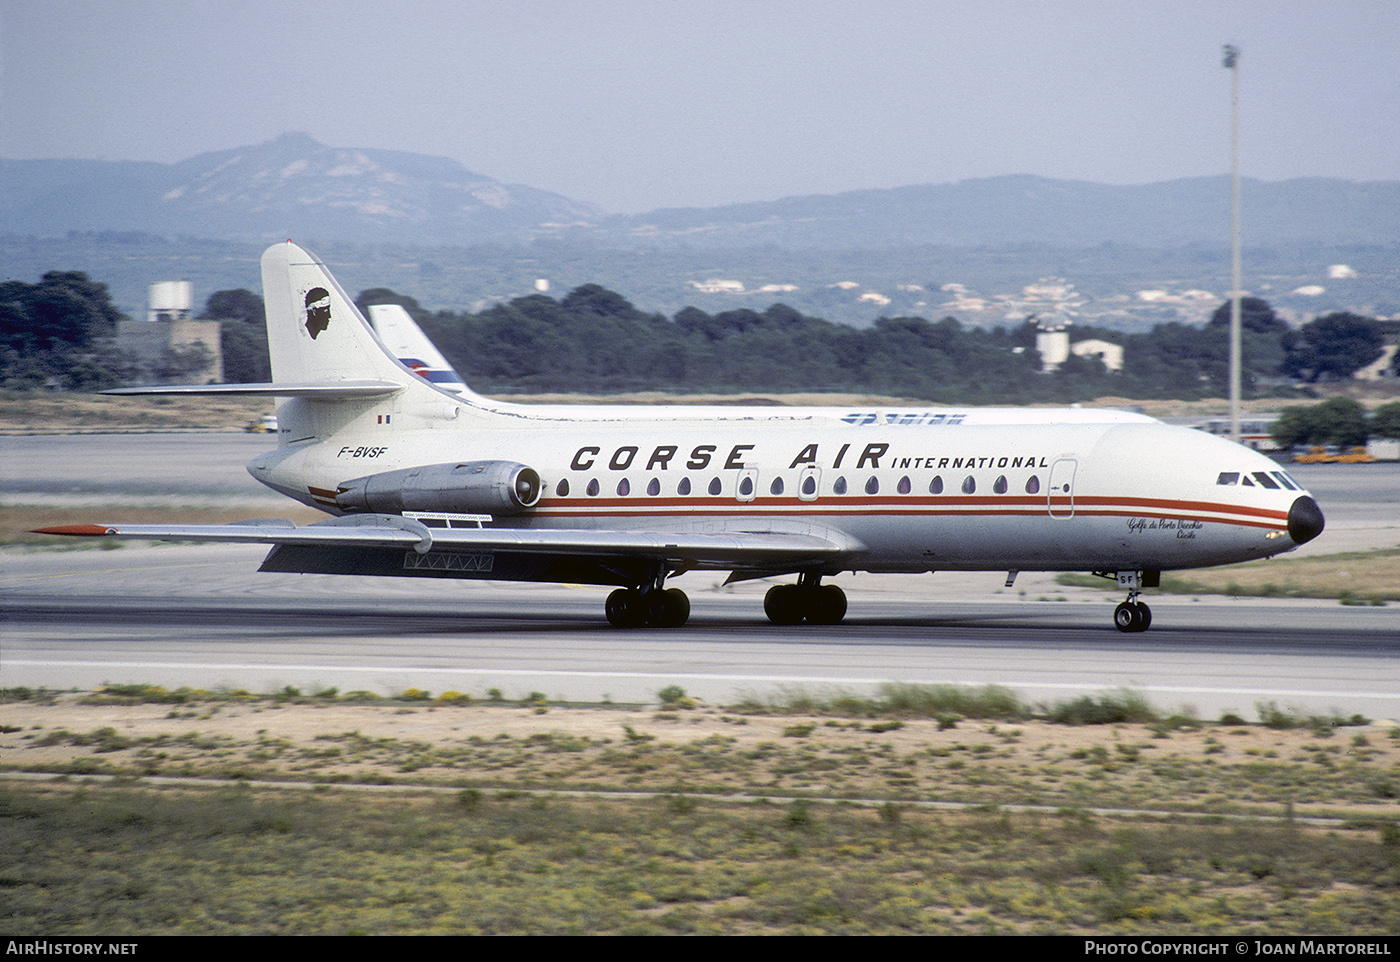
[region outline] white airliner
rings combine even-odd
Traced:
[[[44,533],[273,544],[260,570],[614,585],[605,614],[614,627],[679,627],[689,618],[689,598],[666,581],[691,570],[727,570],[729,581],[793,575],[767,592],[763,608],[775,624],[836,624],[847,612],[844,592],[820,579],[841,572],[1006,571],[1008,586],[1019,571],[1089,571],[1114,579],[1128,595],[1113,615],[1120,631],[1145,631],[1152,618],[1139,590],[1157,585],[1160,572],[1266,558],[1310,541],[1323,531],[1324,518],[1315,500],[1272,461],[1236,443],[1126,412],[941,406],[817,408],[534,406],[489,401],[465,388],[455,394],[423,379],[385,346],[318,258],[288,242],[268,249],[262,260],[273,383],[123,389],[122,393],[222,393],[278,396],[279,447],[248,464],[253,477],[287,496],[337,516],[311,525],[261,520],[228,525],[67,525]]]

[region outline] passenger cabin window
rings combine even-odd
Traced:
[[[714,477],[711,481],[708,487],[709,494],[712,496],[717,496],[721,493],[722,487],[721,481],[718,477]]]
[[[589,496],[598,496],[600,489],[599,482],[595,479],[591,479],[587,485],[586,492]]]
[[[1040,482],[1038,476],[1033,475],[1028,478],[1025,487],[1026,493],[1034,495],[1038,493],[1040,489]]]
[[[843,476],[838,477],[834,483],[833,488],[834,493],[838,495],[844,495],[847,491],[847,483],[845,477]]]
[[[567,497],[569,493],[570,487],[567,479],[562,479],[558,484],[556,490],[557,496],[562,497]]]
[[[801,495],[811,497],[816,493],[816,483],[815,478],[810,475],[803,479],[801,487]]]
[[[775,477],[770,486],[770,493],[775,496],[782,495],[784,491],[784,483],[781,477]]]
[[[678,485],[677,491],[680,496],[688,496],[691,492],[691,482],[689,477],[682,477]]]
[[[649,482],[647,488],[647,494],[654,497],[660,494],[661,485],[658,478],[653,477]]]
[[[1217,485],[1236,485],[1239,481],[1239,472],[1221,472],[1217,479]]]
[[[935,495],[942,495],[944,488],[944,483],[941,476],[935,476],[931,481],[929,487],[929,493]]]
[[[961,487],[962,492],[969,495],[975,493],[976,489],[976,483],[974,477],[969,475],[964,480]]]
[[[752,495],[754,486],[752,477],[746,476],[741,479],[738,490],[741,497],[747,497]]]
[[[999,476],[994,483],[994,493],[999,494],[1003,494],[1007,493],[1009,485],[1006,476]]]
[[[865,486],[865,492],[870,495],[874,495],[878,493],[879,489],[879,483],[876,477],[872,476],[868,480]]]
[[[625,478],[619,481],[616,492],[620,496],[626,496],[630,495],[630,482]]]
[[[912,489],[912,482],[908,476],[904,476],[900,480],[897,487],[898,493],[902,495],[907,495],[911,493]]]

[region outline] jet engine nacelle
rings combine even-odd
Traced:
[[[476,461],[430,465],[379,473],[339,484],[336,502],[341,509],[353,513],[401,514],[405,511],[443,512],[468,514],[513,515],[533,507],[541,496],[541,478],[534,469],[519,463],[499,461]]]

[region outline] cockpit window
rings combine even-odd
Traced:
[[[1268,489],[1277,489],[1281,486],[1266,472],[1261,471],[1257,472],[1253,472],[1253,476],[1260,485]]]
[[[1301,490],[1296,484],[1286,473],[1279,471],[1270,472],[1287,490]]]
[[[1217,485],[1236,485],[1239,481],[1239,472],[1221,472],[1217,479]]]

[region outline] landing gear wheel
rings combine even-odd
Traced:
[[[645,623],[647,614],[646,608],[643,604],[641,593],[635,589],[619,588],[608,595],[605,607],[608,622],[615,628],[633,628],[640,627]]]
[[[802,620],[803,614],[800,592],[797,585],[782,584],[773,586],[765,595],[764,604],[765,613],[771,622],[777,625],[796,625]]]
[[[690,602],[684,591],[674,588],[652,591],[647,597],[648,621],[653,627],[668,628],[679,628],[687,622],[690,611]]]
[[[1139,632],[1147,630],[1152,620],[1151,610],[1145,603],[1125,601],[1115,608],[1114,617],[1115,626],[1122,632]]]
[[[808,622],[815,625],[836,625],[842,621],[847,610],[847,599],[842,589],[835,585],[823,585],[812,588],[806,617]]]
[[[1140,627],[1136,630],[1141,631],[1146,631],[1150,626],[1152,622],[1152,615],[1151,610],[1148,605],[1142,602],[1134,602],[1139,611]]]
[[[1123,602],[1116,607],[1114,613],[1114,624],[1120,632],[1131,632],[1136,631],[1139,617],[1136,607],[1128,602]]]
[[[834,585],[792,584],[774,585],[766,594],[764,602],[765,613],[771,622],[778,625],[794,625],[803,621],[815,625],[834,625],[840,623],[847,610],[847,600],[843,590]]]

